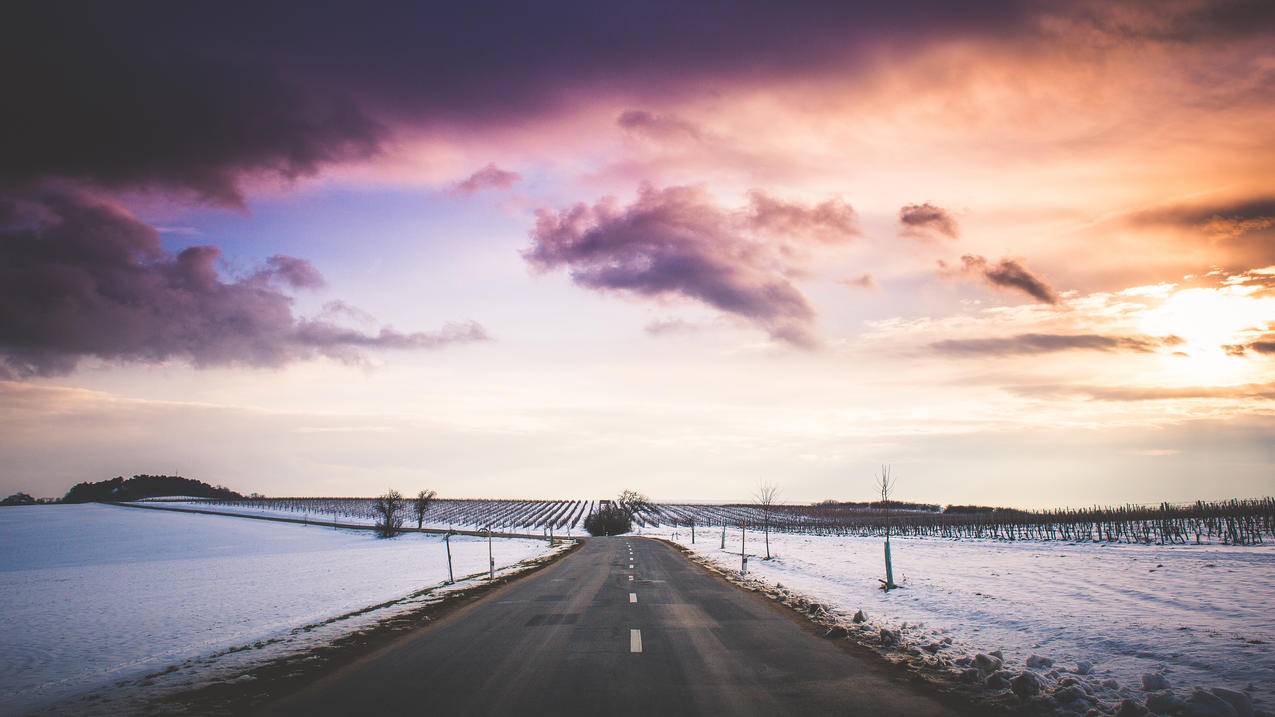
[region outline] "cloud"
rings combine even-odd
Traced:
[[[644,327],[644,331],[648,334],[654,336],[663,336],[696,332],[700,329],[697,325],[682,319],[672,318],[674,319],[661,319],[650,322]]]
[[[487,189],[508,189],[521,179],[521,175],[517,172],[500,169],[492,162],[465,179],[453,186],[453,192],[459,194],[472,194]]]
[[[266,268],[257,273],[257,277],[267,282],[274,279],[278,279],[292,288],[305,289],[316,289],[325,286],[325,280],[315,267],[304,259],[283,255],[275,255],[268,258],[266,262]]]
[[[924,240],[944,237],[955,240],[959,235],[957,221],[947,210],[927,202],[922,204],[912,204],[903,206],[899,212],[900,235],[905,237]]]
[[[1226,344],[1221,347],[1228,355],[1235,356],[1244,356],[1250,351],[1261,354],[1268,355],[1275,354],[1275,334],[1271,334],[1263,336],[1252,342],[1235,344]]]
[[[1214,202],[1170,205],[1131,213],[1122,218],[1124,222],[1138,228],[1166,228],[1185,237],[1208,242],[1224,253],[1223,263],[1230,268],[1235,268],[1275,263],[1275,196],[1259,195]]]
[[[1042,303],[1053,304],[1059,303],[1060,299],[1054,290],[1043,280],[1038,277],[1017,261],[1012,259],[1003,259],[993,264],[984,257],[976,255],[965,255],[961,257],[962,267],[951,271],[945,262],[939,262],[941,272],[948,274],[975,274],[993,286],[1022,292]]]
[[[660,114],[642,110],[627,110],[619,115],[616,122],[618,126],[634,134],[662,141],[704,141],[706,136],[702,129],[694,123],[669,114]]]
[[[878,286],[873,276],[869,273],[865,273],[860,276],[855,278],[844,278],[837,282],[849,287],[861,289],[876,289]]]
[[[478,324],[454,324],[436,332],[402,334],[387,328],[372,334],[346,329],[323,318],[310,320],[293,316],[292,299],[279,288],[316,288],[323,285],[322,275],[305,260],[280,254],[268,258],[263,268],[233,282],[223,279],[215,267],[221,252],[214,246],[192,246],[174,255],[164,249],[155,230],[121,209],[83,194],[47,191],[0,203],[0,371],[12,376],[69,374],[83,358],[94,357],[110,361],[153,363],[177,358],[199,366],[239,365],[275,367],[321,354],[345,361],[360,361],[362,348],[438,348],[448,344],[484,340],[486,335]]]
[[[846,241],[855,236],[853,209],[836,199],[811,206],[776,199],[761,192],[751,192],[748,207],[733,211],[718,206],[703,187],[673,187],[658,189],[644,184],[635,203],[625,207],[608,197],[591,207],[582,203],[561,211],[541,210],[531,235],[532,245],[523,255],[539,271],[569,268],[574,283],[587,288],[653,298],[680,297],[692,299],[755,324],[775,339],[805,348],[818,344],[813,329],[815,311],[789,278],[809,246]]]
[[[752,230],[781,238],[808,238],[827,243],[839,243],[859,235],[856,214],[852,207],[839,198],[832,198],[812,206],[778,199],[758,190],[749,191],[750,206],[746,221]]]
[[[445,7],[399,3],[390,12],[370,13],[356,3],[329,3],[299,15],[282,2],[232,8],[150,1],[120,7],[99,2],[72,12],[56,3],[27,2],[10,9],[0,33],[0,74],[8,101],[0,119],[0,183],[28,187],[36,181],[59,177],[101,186],[188,191],[217,204],[242,205],[244,179],[262,176],[292,179],[389,152],[416,134],[475,135],[492,128],[520,128],[604,101],[669,104],[774,83],[834,77],[841,83],[870,74],[872,63],[930,48],[1003,42],[1031,47],[1033,38],[1057,42],[1100,34],[1157,38],[1250,36],[1270,27],[1269,13],[1252,9],[1252,3],[1223,2],[1209,12],[1178,6],[1136,13],[1123,3],[1108,11],[1089,3],[1060,5],[1021,0],[979,0],[957,4],[922,0],[903,4],[815,3],[635,4],[564,3],[511,14],[509,22],[492,22],[490,9],[459,4]],[[633,109],[621,116],[625,127],[657,131],[677,129],[670,116]]]
[[[1175,336],[1160,337],[1140,336],[1112,336],[1092,334],[1050,334],[1026,333],[1008,337],[942,340],[929,344],[933,350],[950,355],[1025,355],[1077,350],[1102,351],[1106,352],[1121,351],[1143,353],[1152,352],[1162,347],[1180,345],[1183,339]]]
[[[1168,400],[1217,399],[1243,400],[1275,400],[1275,383],[1254,383],[1234,386],[1139,387],[1118,386],[1058,385],[1017,386],[1009,389],[1014,394],[1026,397],[1062,397],[1077,396],[1101,401],[1130,402]]]
[[[797,73],[829,70],[866,57],[879,44],[911,47],[946,37],[1001,37],[1008,28],[1030,29],[1034,18],[1024,2],[984,0],[956,8],[940,2],[924,2],[924,8],[817,4],[794,8],[772,4],[662,6],[639,3],[618,8],[576,3],[539,7],[535,13],[513,13],[510,22],[492,23],[489,9],[459,5],[444,8],[398,4],[392,12],[369,13],[355,3],[332,3],[300,15],[280,3],[234,8],[155,2],[119,7],[91,6],[72,11],[46,3],[24,3],[10,10],[0,31],[0,74],[8,100],[0,119],[0,184],[27,187],[36,181],[59,177],[100,186],[188,191],[218,204],[241,205],[244,179],[263,175],[291,179],[311,175],[331,165],[365,160],[395,147],[399,139],[419,133],[476,134],[493,127],[523,127],[610,96],[638,102],[701,96],[705,87],[730,87],[786,79]]]

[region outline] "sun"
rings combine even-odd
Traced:
[[[1147,311],[1139,321],[1139,329],[1150,336],[1177,336],[1182,340],[1166,365],[1171,374],[1186,382],[1208,385],[1233,383],[1256,371],[1252,361],[1244,355],[1228,349],[1252,340],[1275,314],[1275,302],[1268,297],[1257,297],[1250,286],[1223,286],[1219,287],[1184,289],[1173,293],[1159,306]]]

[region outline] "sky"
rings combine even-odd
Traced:
[[[0,491],[59,497],[74,482],[141,473],[174,473],[265,495],[365,495],[432,488],[445,497],[605,498],[630,487],[662,500],[741,501],[773,482],[785,501],[871,498],[878,467],[891,464],[902,500],[1043,507],[1275,495],[1275,6],[1265,2],[990,2],[468,3],[463,7],[386,3],[78,6],[23,1],[6,6],[0,28],[0,73],[7,96],[0,131]]]

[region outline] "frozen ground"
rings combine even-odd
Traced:
[[[837,609],[846,619],[862,608],[874,627],[901,628],[904,642],[921,646],[951,638],[953,643],[939,652],[951,658],[1002,649],[1006,669],[1023,671],[1026,659],[1034,654],[1055,660],[1055,666],[1037,672],[1057,680],[1081,660],[1093,663],[1093,675],[1084,678],[1108,704],[1122,696],[1143,698],[1141,675],[1162,672],[1180,697],[1196,686],[1249,689],[1264,710],[1275,708],[1275,547],[1092,545],[893,539],[894,578],[906,588],[886,593],[877,588],[884,571],[881,539],[771,535],[772,561],[763,560],[762,534],[749,531],[749,574]],[[720,549],[720,532],[701,529],[693,546],[687,529],[642,531],[667,536],[721,566],[739,569],[740,531],[729,531],[725,552]],[[1100,688],[1103,679],[1118,681],[1118,690]]]
[[[380,541],[367,532],[100,505],[61,505],[0,508],[0,600],[6,624],[0,635],[0,714],[21,713],[123,679],[131,679],[198,656],[288,633],[293,628],[401,597],[447,580],[446,555],[439,535],[408,534]],[[487,541],[458,535],[451,540],[456,577],[487,571]],[[496,564],[503,567],[548,551],[543,541],[506,539],[493,541]]]

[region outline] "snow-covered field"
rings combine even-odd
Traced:
[[[447,561],[440,536],[409,534],[381,541],[368,532],[102,505],[59,505],[0,508],[0,606],[5,618],[0,637],[0,714],[20,713],[119,680],[154,672],[186,659],[280,635],[301,626],[401,597],[447,580]],[[487,541],[458,535],[451,540],[456,577],[487,571]],[[548,552],[545,541],[505,539],[492,542],[497,566],[509,565]]]
[[[1142,674],[1162,673],[1181,698],[1194,687],[1248,689],[1266,711],[1275,708],[1275,547],[1173,546],[1008,543],[976,540],[894,539],[892,546],[895,579],[906,588],[885,593],[877,581],[884,576],[881,539],[771,535],[772,560],[764,561],[761,533],[748,532],[749,574],[834,608],[847,620],[861,608],[873,627],[902,628],[903,643],[921,646],[952,638],[939,653],[951,658],[1003,650],[1005,669],[1022,672],[1033,653],[1056,662],[1036,672],[1055,681],[1070,676],[1089,684],[1100,701],[1110,705],[1125,697],[1143,699]],[[686,529],[645,530],[643,534],[669,537],[723,568],[740,568],[740,531],[729,531],[725,550],[720,550],[720,531],[700,530],[694,546]],[[1082,660],[1093,664],[1091,676],[1070,674]],[[1115,680],[1119,688],[1102,687],[1103,680]]]

